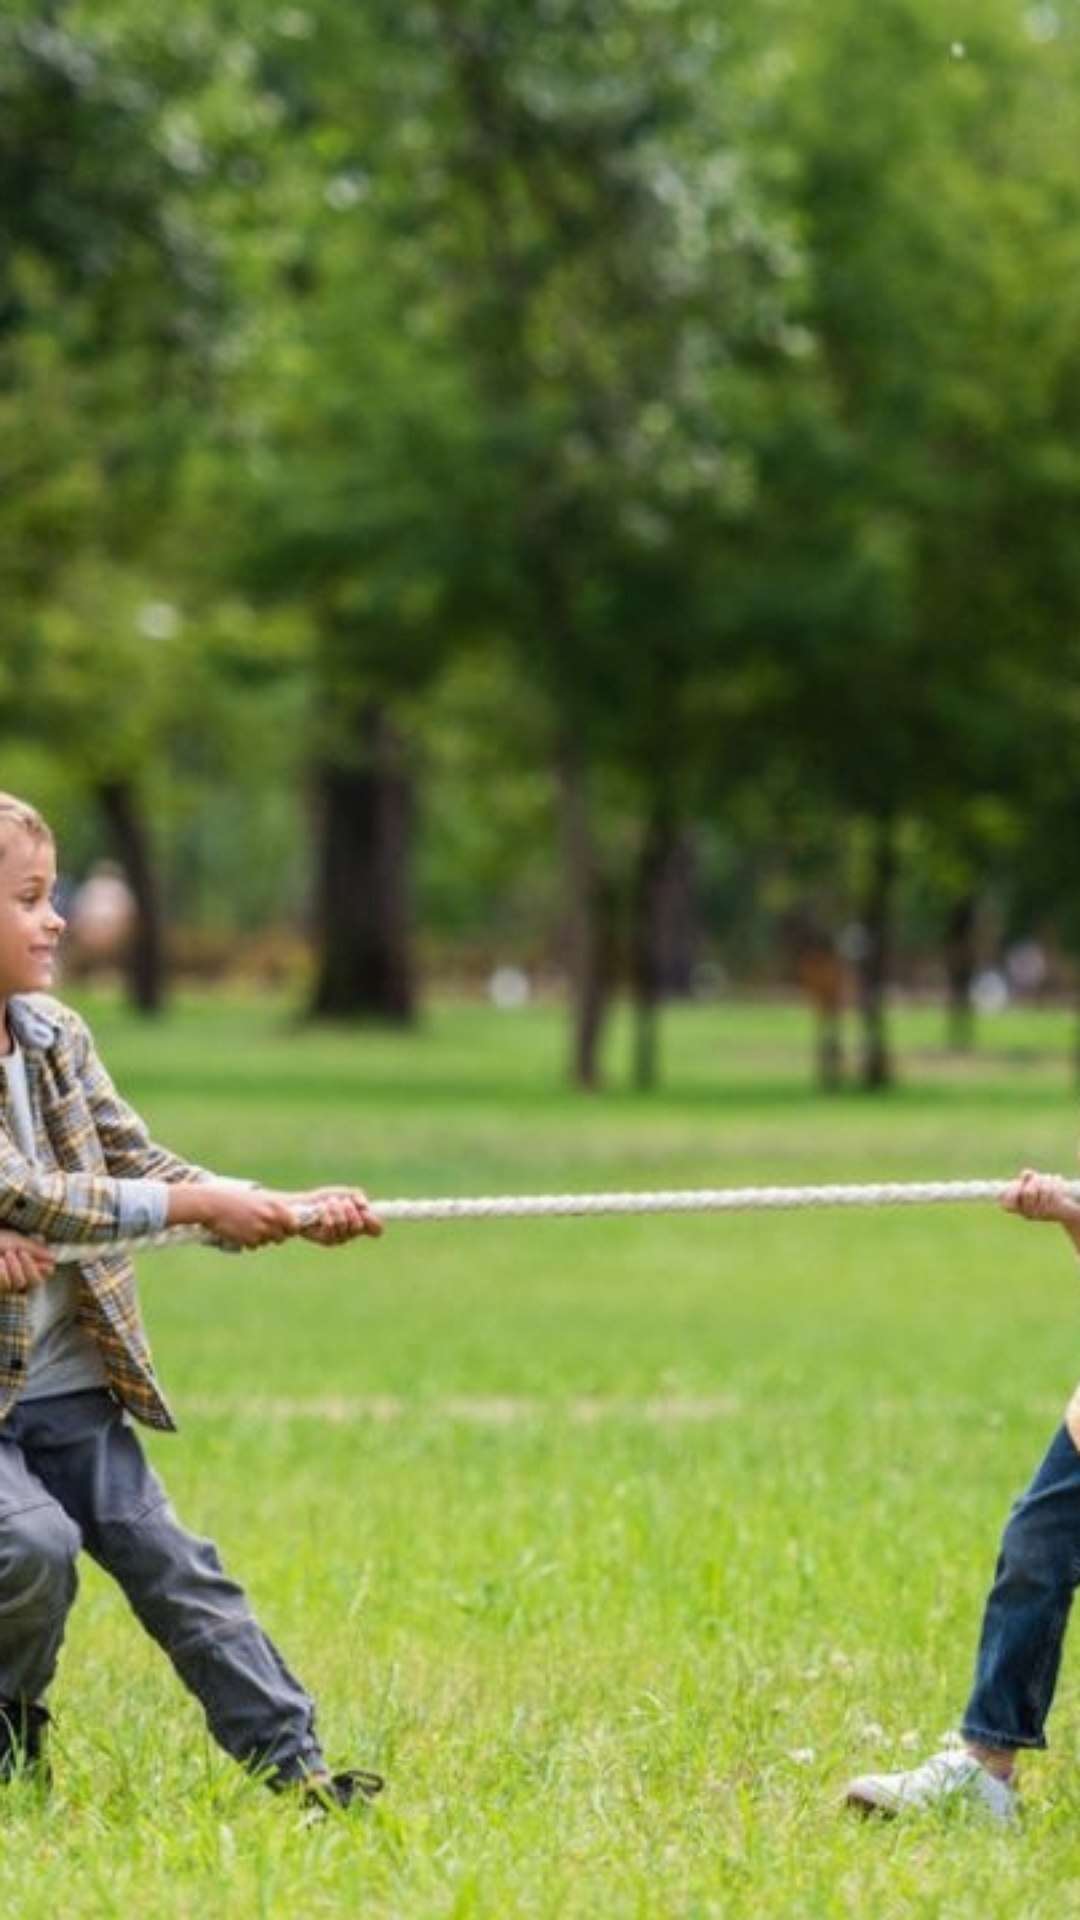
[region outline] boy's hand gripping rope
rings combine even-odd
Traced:
[[[805,1210],[827,1208],[929,1205],[1000,1200],[1014,1182],[1001,1180],[710,1189],[392,1200],[370,1202],[371,1211],[386,1223],[415,1221],[482,1220],[513,1218]],[[57,1261],[86,1263],[96,1256],[185,1243],[221,1244],[205,1228],[171,1228],[154,1235],[95,1244],[63,1244],[51,1249]],[[302,1224],[310,1224],[318,1217],[316,1209],[295,1209]],[[1068,1196],[1080,1202],[1080,1180],[1064,1183]]]

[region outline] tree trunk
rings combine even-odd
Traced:
[[[845,972],[832,938],[813,921],[806,920],[800,935],[796,961],[797,979],[813,1010],[815,1029],[815,1054],[818,1086],[821,1091],[834,1092],[842,1085],[844,1068],[842,1033],[842,1019],[845,997]]]
[[[975,1035],[974,1010],[971,995],[976,969],[976,945],[977,895],[970,891],[955,901],[948,917],[945,948],[948,998],[947,1005],[947,1045],[952,1052],[967,1053],[973,1052]]]
[[[659,1006],[679,975],[675,961],[686,961],[684,929],[676,920],[685,903],[688,846],[665,806],[655,807],[644,836],[639,857],[633,905],[632,984],[636,1014],[633,1081],[637,1091],[652,1090],[657,1083]]]
[[[875,822],[870,867],[862,916],[864,943],[859,965],[859,1007],[863,1029],[861,1083],[868,1090],[881,1090],[894,1084],[894,1072],[888,1044],[885,1003],[891,962],[891,921],[892,895],[897,869],[892,821],[886,816]]]
[[[321,815],[316,908],[318,967],[311,1012],[324,1017],[370,1017],[402,1024],[412,1023],[417,1011],[411,940],[411,859],[414,816],[412,784],[395,727],[381,704],[369,703],[358,716],[353,763],[329,762],[317,769],[316,783]]]
[[[842,1087],[844,1070],[841,1016],[839,1007],[823,1006],[818,1009],[816,1020],[816,1058],[817,1082],[820,1092],[835,1093]]]
[[[685,826],[674,831],[661,878],[657,910],[657,937],[660,982],[663,998],[688,999],[693,996],[699,948],[698,876],[696,843],[692,832]]]
[[[589,1091],[601,1084],[600,1044],[610,1004],[613,975],[613,931],[611,905],[604,892],[589,823],[584,771],[576,744],[565,738],[560,747],[558,766],[566,888],[567,968],[570,982],[572,1017],[570,1076],[572,1084]]]
[[[97,795],[114,851],[132,891],[136,908],[136,924],[126,959],[128,991],[132,1005],[140,1012],[151,1016],[163,1011],[166,995],[166,976],[160,895],[149,834],[134,785],[127,778],[103,782],[97,787]]]

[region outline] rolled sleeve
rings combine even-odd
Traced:
[[[147,1179],[123,1180],[119,1185],[118,1238],[150,1236],[161,1231],[166,1227],[169,1189],[167,1183]]]

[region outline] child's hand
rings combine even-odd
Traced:
[[[371,1209],[365,1193],[359,1189],[331,1186],[285,1196],[294,1208],[317,1208],[317,1218],[300,1228],[302,1236],[320,1245],[329,1246],[341,1244],[360,1236],[379,1237],[383,1231],[383,1223]]]
[[[55,1267],[53,1256],[44,1244],[16,1233],[0,1229],[0,1293],[25,1293],[42,1284],[50,1277]]]
[[[1024,1169],[1010,1185],[1002,1198],[1002,1204],[1006,1211],[1017,1214],[1028,1220],[1059,1222],[1066,1225],[1075,1225],[1080,1218],[1080,1209],[1067,1191],[1065,1181],[1058,1176],[1040,1173],[1031,1169]]]
[[[199,1219],[219,1240],[230,1246],[252,1249],[279,1242],[298,1233],[299,1224],[287,1197],[264,1189],[207,1185],[194,1190],[200,1195]]]

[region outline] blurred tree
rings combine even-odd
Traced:
[[[236,63],[219,68],[222,41],[209,6],[187,5],[165,23],[123,0],[89,8],[72,0],[16,0],[0,24],[0,454],[0,655],[19,694],[18,728],[36,731],[76,767],[95,796],[139,904],[139,930],[132,954],[132,995],[146,1012],[160,1007],[164,988],[160,899],[143,795],[172,720],[183,707],[186,677],[172,645],[180,625],[162,556],[176,473],[205,412],[222,317],[223,293],[205,201],[205,181],[217,162],[207,130],[227,149],[251,134],[253,118]]]
[[[643,1017],[637,1075],[652,1077],[651,1017],[658,988],[655,921],[681,855],[691,777],[685,703],[693,676],[725,658],[716,591],[753,497],[753,475],[738,412],[743,388],[802,344],[787,322],[792,249],[773,204],[766,157],[756,170],[742,136],[756,109],[736,28],[693,0],[668,8],[568,0],[539,14],[509,13],[485,0],[441,0],[386,20],[400,50],[396,151],[408,169],[424,266],[441,292],[443,334],[469,371],[474,457],[457,479],[458,552],[467,563],[456,583],[452,613],[464,630],[490,628],[513,638],[522,672],[546,698],[561,802],[568,956],[574,996],[573,1077],[596,1085],[603,1020],[615,977],[617,899],[626,890],[597,834],[597,786],[618,793],[639,824],[633,973]]]
[[[793,533],[768,607],[788,633],[791,703],[800,760],[839,808],[864,822],[861,985],[864,1084],[881,1087],[893,1076],[884,1020],[899,821],[911,814],[942,822],[1022,765],[1012,746],[1011,665],[1019,647],[1046,652],[1062,620],[1075,624],[1076,330],[1062,316],[1077,309],[1077,191],[1067,110],[1076,66],[1053,68],[1029,21],[1001,0],[950,24],[951,46],[930,0],[888,0],[870,14],[846,0],[830,0],[808,27],[793,94],[802,163],[801,203],[812,278],[811,325],[821,345],[822,408],[802,449],[784,444],[776,495],[789,494]]]
[[[222,574],[239,582],[260,607],[292,605],[303,622],[309,695],[305,754],[315,822],[317,967],[311,1009],[322,1016],[370,1015],[408,1023],[416,1012],[413,881],[416,740],[420,705],[461,637],[450,602],[452,583],[468,564],[454,502],[461,472],[475,462],[461,377],[441,333],[441,287],[418,267],[411,169],[396,147],[392,112],[393,34],[370,17],[317,6],[262,21],[258,57],[261,80],[282,104],[278,135],[264,152],[251,207],[237,222],[232,239],[249,295],[248,325],[236,334],[220,463],[207,471],[204,503]]]
[[[854,846],[862,874],[864,1079],[891,1077],[883,1001],[901,840],[956,890],[956,1007],[969,969],[962,923],[990,847],[1063,797],[1017,715],[1062,706],[1080,595],[1077,543],[1080,247],[1073,126],[1077,11],[964,0],[945,37],[933,0],[886,0],[868,14],[851,0],[738,0],[720,16],[702,0],[547,0],[530,12],[475,0],[259,8],[250,0],[181,0],[162,18],[129,0],[13,0],[0,31],[0,670],[6,728],[50,742],[109,814],[154,923],[143,811],[169,789],[172,830],[211,815],[224,785],[310,784],[318,824],[319,1010],[411,1017],[415,1004],[411,859],[422,761],[492,781],[514,766],[509,817],[548,823],[536,769],[557,770],[574,1009],[573,1073],[595,1085],[610,992],[628,975],[637,1007],[635,1076],[653,1080],[673,902],[686,899],[688,833],[726,845],[728,888],[797,860],[800,834]],[[439,818],[428,841],[472,874],[505,871],[495,806],[469,796],[485,830]],[[492,747],[435,737],[468,714]],[[158,970],[150,940],[139,992],[150,1003]],[[498,691],[454,704],[472,674]]]

